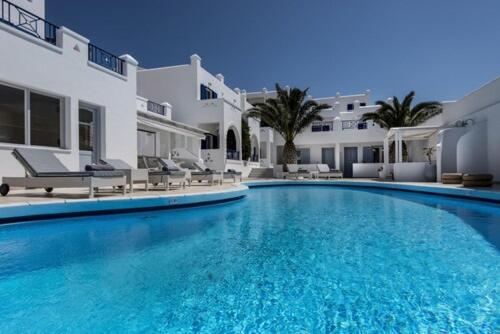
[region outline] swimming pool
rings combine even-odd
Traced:
[[[341,187],[287,186],[251,189],[246,199],[226,204],[186,209],[85,217],[0,226],[0,332],[100,333],[107,332],[325,332],[354,333],[408,332],[487,333],[499,328],[500,246],[500,209],[498,205],[406,192]]]

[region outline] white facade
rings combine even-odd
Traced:
[[[441,172],[484,173],[492,174],[495,182],[500,180],[500,77],[474,91],[457,101],[445,103],[443,114],[439,117],[430,121],[429,124],[438,125],[449,128],[439,131],[437,138],[438,158],[442,167]]]
[[[224,77],[220,74],[214,76],[201,66],[201,58],[197,55],[191,55],[190,64],[185,65],[148,69],[142,69],[138,71],[138,94],[146,98],[158,101],[168,101],[172,106],[172,120],[184,123],[202,129],[209,134],[210,140],[205,141],[201,151],[202,157],[210,168],[221,170],[231,168],[242,170],[244,165],[241,159],[241,121],[243,113],[249,108],[245,91],[233,90],[224,84]],[[252,133],[259,142],[259,130],[254,128],[259,123],[251,123]],[[227,139],[234,134],[235,140]]]
[[[24,170],[11,154],[13,148],[28,145],[52,150],[70,170],[80,170],[83,165],[101,157],[120,158],[132,165],[136,165],[137,141],[136,80],[137,62],[130,56],[115,57],[99,49],[93,48],[94,53],[91,60],[89,54],[89,40],[65,27],[47,26],[39,18],[32,16],[33,24],[14,27],[19,24],[14,18],[10,25],[0,21],[0,43],[3,47],[0,53],[0,86],[2,102],[0,108],[0,176],[24,176]],[[18,4],[36,12],[37,16],[45,18],[43,0],[24,1],[18,0]],[[18,8],[11,7],[11,18],[19,17]]]
[[[365,123],[359,122],[362,115],[367,112],[375,111],[378,107],[371,104],[370,90],[362,94],[343,96],[338,93],[334,97],[319,98],[313,99],[318,102],[330,105],[332,108],[324,110],[321,114],[323,121],[314,123],[296,138],[295,144],[299,153],[299,163],[306,164],[328,163],[331,168],[343,170],[346,176],[362,177],[375,174],[382,160],[383,154],[382,150],[384,137],[387,131],[369,121]],[[263,165],[274,166],[276,171],[281,171],[281,153],[284,142],[282,137],[270,129],[261,128],[261,156],[263,156]],[[248,93],[247,97],[250,103],[263,102],[268,98],[275,97],[277,92],[264,90],[262,92]],[[361,163],[370,163],[370,165],[365,165],[360,169],[355,166]]]

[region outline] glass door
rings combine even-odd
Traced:
[[[80,169],[84,170],[86,164],[96,163],[98,160],[98,136],[97,115],[97,111],[90,108],[79,107],[79,140],[80,162]]]

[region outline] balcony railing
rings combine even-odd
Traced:
[[[106,68],[121,75],[125,74],[124,73],[124,60],[123,60],[112,54],[94,45],[89,43],[88,46],[88,57],[89,61],[90,61]]]
[[[226,158],[230,160],[240,160],[240,153],[239,151],[231,150],[227,150],[226,154]]]
[[[147,110],[151,112],[165,116],[165,106],[162,105],[152,101],[147,100]]]
[[[367,129],[367,123],[365,122],[360,121],[356,120],[348,120],[346,121],[342,121],[342,130],[355,129],[361,130],[366,129]]]
[[[56,34],[59,27],[24,9],[6,0],[1,0],[1,17],[0,21],[22,31],[47,42],[56,46]]]

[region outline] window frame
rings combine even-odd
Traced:
[[[31,146],[52,149],[67,149],[66,144],[66,129],[65,125],[66,113],[66,98],[60,95],[36,89],[29,88],[12,84],[0,80],[0,86],[4,86],[23,91],[24,97],[24,143],[16,143],[0,142],[0,146]],[[32,93],[52,98],[59,100],[59,125],[60,143],[59,147],[52,146],[32,145],[31,142],[31,95]]]

